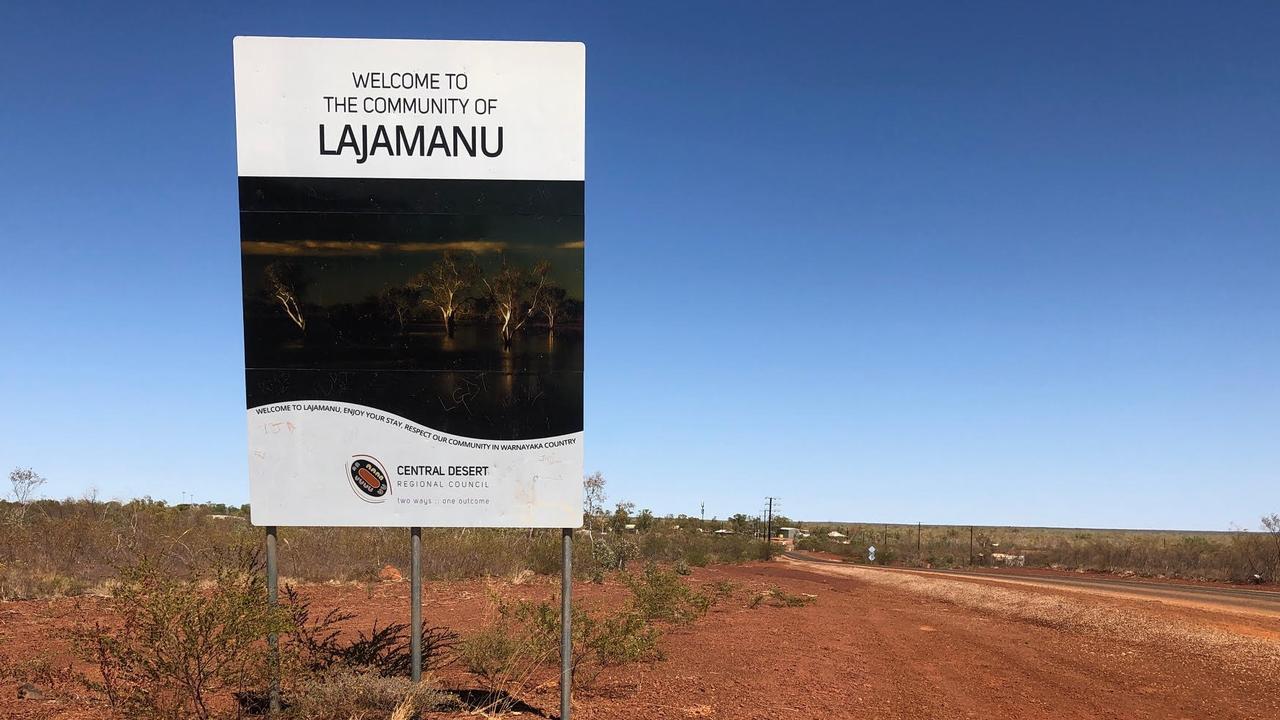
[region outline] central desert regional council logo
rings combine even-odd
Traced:
[[[377,459],[367,455],[357,455],[352,457],[348,470],[348,475],[353,489],[360,498],[368,502],[382,502],[390,491],[387,474]]]

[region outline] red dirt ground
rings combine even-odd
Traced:
[[[1124,628],[1096,622],[1086,628],[979,607],[946,599],[946,585],[932,585],[931,593],[883,583],[862,571],[774,562],[696,570],[691,582],[731,581],[739,590],[693,627],[671,631],[662,641],[664,661],[605,673],[596,691],[577,693],[574,716],[586,720],[613,718],[875,718],[912,720],[935,718],[1175,719],[1280,717],[1280,667],[1269,660],[1271,647],[1280,653],[1280,622],[1271,617],[1218,616],[1211,612],[1165,607],[1158,603],[1066,595],[1049,588],[1004,588],[1001,598],[1062,602],[1063,613],[1086,614],[1093,622],[1113,611],[1126,622],[1138,616],[1156,626],[1185,626],[1194,633],[1237,634],[1261,645],[1263,656],[1234,657],[1232,644],[1181,643],[1175,635],[1129,635]],[[83,598],[0,603],[0,656],[65,664],[70,656],[56,634],[93,615],[100,599]],[[427,623],[446,625],[464,634],[478,627],[492,611],[490,594],[551,597],[556,587],[542,578],[520,585],[479,581],[430,583],[425,592]],[[358,626],[407,619],[408,586],[404,582],[368,586],[311,586],[305,589],[316,605],[339,605],[359,613]],[[15,700],[17,680],[0,687],[0,718],[105,718],[102,709],[65,695],[42,701]],[[747,608],[751,593],[772,587],[817,596],[812,606]],[[626,592],[613,582],[602,585],[577,584],[574,593],[589,604],[618,604]],[[557,706],[556,687],[552,683],[522,698],[552,716]],[[440,675],[446,686],[475,686],[456,666]],[[950,579],[928,578],[925,583],[951,583]]]

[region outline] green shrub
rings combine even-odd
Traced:
[[[625,570],[626,563],[638,556],[639,549],[635,542],[619,534],[601,535],[591,538],[589,562],[591,567],[604,571]]]
[[[677,579],[671,584],[674,573],[651,566],[645,574],[631,583],[633,598],[624,609],[617,611],[590,611],[575,603],[572,609],[571,631],[572,657],[571,676],[575,687],[587,687],[593,684],[605,668],[661,658],[657,644],[662,632],[649,621],[660,615],[662,619],[674,622],[686,622],[706,611],[715,596],[693,592]],[[561,614],[559,604],[520,600],[515,602],[499,601],[496,620],[463,640],[458,653],[467,669],[480,679],[490,698],[481,709],[503,711],[511,708],[520,696],[561,660]]]
[[[110,599],[111,613],[121,619],[119,627],[81,626],[75,632],[79,651],[97,665],[101,681],[90,681],[90,686],[104,695],[115,715],[130,718],[209,718],[232,714],[233,708],[223,707],[227,692],[265,684],[261,674],[266,665],[265,637],[271,632],[288,632],[290,620],[285,612],[268,606],[261,565],[256,554],[244,548],[214,555],[209,571],[177,578],[144,561],[124,569]]]
[[[572,637],[572,673],[575,686],[587,686],[593,683],[604,668],[659,658],[656,645],[661,632],[648,624],[637,614],[629,609],[613,612],[591,612],[575,604],[570,628]],[[531,628],[538,642],[554,649],[554,660],[561,662],[561,614],[559,606],[546,602],[520,601],[512,604],[502,604],[500,612],[507,618]]]
[[[623,581],[632,593],[630,605],[645,621],[663,621],[678,624],[688,624],[705,614],[715,601],[711,595],[695,591],[682,581],[674,571],[665,569],[651,563],[647,566],[642,574],[624,576]]]
[[[459,657],[466,669],[478,678],[487,692],[488,698],[478,709],[483,712],[492,711],[502,713],[510,710],[518,698],[534,686],[538,676],[556,655],[558,646],[548,642],[544,632],[533,624],[516,617],[502,605],[497,620],[462,640],[459,646]]]
[[[755,550],[756,554],[755,559],[765,561],[769,561],[781,554],[783,549],[782,546],[768,542],[761,542],[756,544]]]
[[[684,557],[690,566],[701,567],[706,567],[710,562],[710,556],[705,547],[701,545],[692,545],[686,549]]]
[[[737,590],[737,585],[730,581],[726,580],[720,580],[704,584],[703,590],[711,596],[713,605],[717,602],[727,599]]]

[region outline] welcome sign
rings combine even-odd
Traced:
[[[234,46],[251,508],[256,525],[577,527],[581,525],[584,236],[583,214],[585,54],[582,44],[240,37]]]

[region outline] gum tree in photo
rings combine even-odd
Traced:
[[[295,265],[281,261],[276,261],[268,265],[264,272],[266,289],[269,295],[282,306],[289,318],[300,330],[305,331],[306,323],[298,298],[306,284],[300,271]]]
[[[453,337],[456,324],[456,314],[466,296],[466,292],[475,285],[480,274],[478,266],[473,255],[468,254],[461,257],[451,252],[446,251],[441,259],[431,265],[428,270],[416,276],[410,283],[410,287],[419,290],[422,294],[424,304],[439,311],[443,320],[447,337]]]
[[[542,306],[542,311],[548,322],[548,332],[554,334],[556,330],[556,323],[559,318],[567,316],[572,310],[572,302],[568,298],[567,291],[563,288],[553,284],[548,284],[544,290],[544,300]]]
[[[379,295],[378,300],[390,313],[396,320],[399,331],[403,334],[405,327],[405,323],[420,300],[419,292],[411,287],[387,287]]]
[[[546,261],[539,261],[531,271],[509,264],[504,256],[499,270],[491,276],[482,279],[494,312],[501,323],[501,335],[504,348],[509,348],[514,336],[543,304],[550,264]]]

